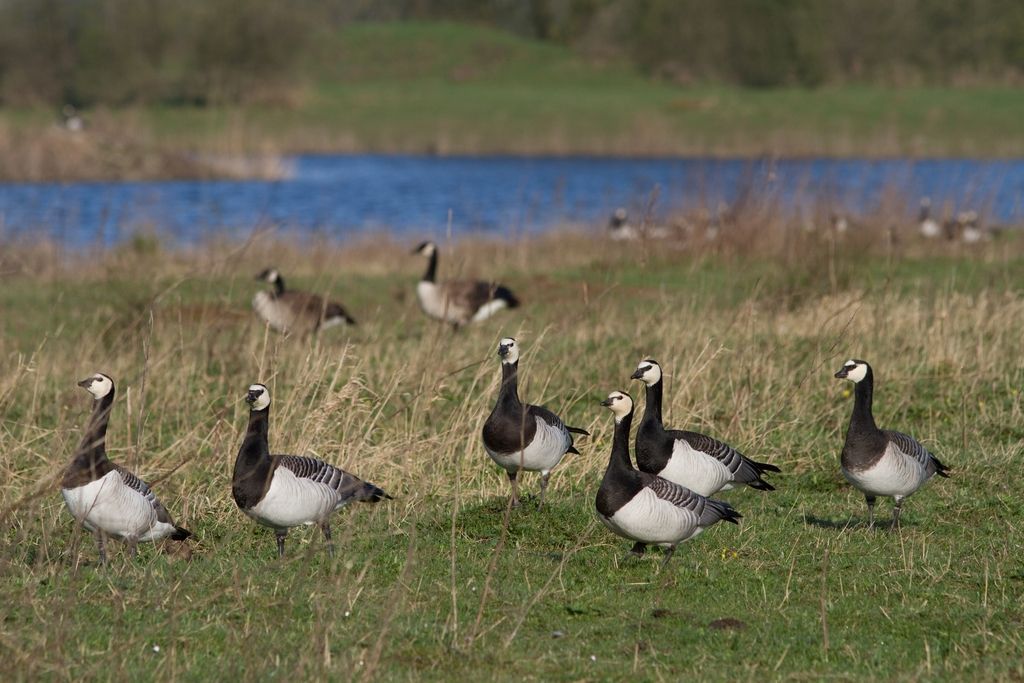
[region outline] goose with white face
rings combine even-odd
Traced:
[[[113,388],[113,382],[111,378],[101,373],[97,373],[92,376],[81,381],[78,384],[89,392],[97,400],[101,399],[109,394]]]
[[[639,363],[635,372],[631,375],[631,379],[637,379],[642,380],[648,388],[659,382],[662,378],[662,371],[660,365],[652,359],[645,359]]]
[[[498,354],[503,364],[513,364],[519,361],[519,347],[515,338],[504,338],[499,342],[498,349]]]
[[[258,280],[264,281],[272,284],[277,282],[280,277],[278,271],[272,268],[271,269],[267,269],[261,272],[256,278]]]
[[[614,416],[616,421],[620,421],[633,410],[633,401],[630,395],[624,392],[618,391],[612,391],[605,400],[601,402],[601,405],[610,409]]]
[[[437,248],[434,242],[426,241],[420,244],[412,253],[421,255],[429,258],[436,252]]]
[[[852,359],[845,362],[843,366],[834,376],[838,379],[847,379],[854,383],[859,383],[867,376],[868,368],[868,363],[861,361]]]
[[[253,384],[248,388],[248,392],[246,398],[246,402],[250,405],[252,410],[260,411],[266,409],[271,403],[269,391],[265,385],[259,384]]]

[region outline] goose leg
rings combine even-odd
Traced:
[[[137,556],[137,547],[138,541],[134,538],[127,538],[126,541],[128,548],[130,557],[134,560]]]
[[[511,471],[507,473],[512,487],[512,497],[511,506],[516,509],[520,505],[518,493],[517,471]]]
[[[550,472],[542,472],[541,480],[540,495],[538,506],[538,510],[542,509],[549,480],[550,476]]]
[[[327,552],[330,558],[334,558],[334,548],[331,531],[330,523],[326,521],[321,524],[321,529],[323,533],[327,548]]]
[[[285,554],[285,538],[287,534],[287,530],[281,530],[276,532],[275,533],[276,540],[277,544],[278,556],[280,558],[284,558]]]
[[[99,558],[99,563],[102,565],[106,565],[107,561],[105,537],[104,533],[98,530],[94,534],[97,542]]]
[[[638,541],[634,545],[632,549],[630,550],[629,555],[635,557],[641,557],[645,554],[646,548],[646,544]]]
[[[898,496],[894,498],[893,519],[893,528],[900,529],[900,517],[902,505],[902,497]]]
[[[869,521],[868,525],[870,529],[874,527],[875,510],[876,496],[866,495],[865,497],[866,503],[868,507],[869,517]]]
[[[675,551],[676,547],[677,546],[673,545],[666,549],[665,557],[662,563],[659,571],[664,569],[666,567]]]

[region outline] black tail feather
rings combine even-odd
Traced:
[[[951,469],[940,461],[932,454],[932,460],[935,465],[937,474],[945,478],[949,478]]]
[[[569,426],[566,426],[567,431],[578,434],[583,435],[589,436],[590,434],[589,432],[583,429]]]
[[[571,453],[575,454],[580,455],[580,453],[575,447],[570,445],[568,449],[567,448],[566,453]]]
[[[170,536],[171,539],[177,541],[183,541],[190,537],[193,534],[191,532],[181,527],[175,527],[175,530]]]
[[[764,480],[760,478],[752,482],[748,482],[747,485],[751,488],[758,490],[765,491],[770,491],[777,490],[771,484]]]
[[[759,474],[766,472],[773,472],[777,473],[781,472],[780,468],[774,465],[770,464],[751,461],[755,468]]]
[[[509,308],[515,308],[519,306],[520,302],[510,289],[502,285],[497,285],[494,289],[492,297],[494,299],[499,299],[504,300]]]

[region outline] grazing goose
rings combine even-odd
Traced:
[[[942,227],[936,219],[931,216],[931,201],[929,197],[922,197],[920,204],[920,208],[918,217],[919,231],[921,236],[928,239],[934,239],[940,237],[943,231]]]
[[[874,526],[874,508],[877,495],[894,497],[893,522],[898,527],[903,499],[913,494],[936,473],[947,478],[949,469],[912,437],[898,432],[877,429],[872,413],[873,373],[869,364],[862,360],[848,360],[834,376],[839,379],[847,379],[855,384],[855,402],[841,457],[841,470],[846,479],[856,488],[864,493],[869,512],[869,526]]]
[[[482,321],[504,308],[516,308],[520,303],[513,293],[503,285],[481,281],[465,280],[451,280],[438,283],[436,277],[438,258],[438,248],[433,242],[427,241],[420,244],[412,253],[428,257],[427,269],[417,286],[417,295],[421,308],[427,316],[441,321],[450,323],[457,328],[472,322]]]
[[[351,501],[372,502],[393,498],[381,489],[319,459],[289,455],[271,455],[268,442],[270,395],[266,385],[254,384],[249,387],[246,400],[251,405],[248,427],[234,466],[231,494],[239,508],[258,523],[275,530],[279,558],[284,556],[284,544],[289,528],[301,525],[319,524],[326,542],[329,554],[334,556],[329,516]]]
[[[115,393],[114,381],[108,376],[98,373],[78,383],[94,397],[94,407],[88,426],[72,460],[63,474],[61,485],[62,496],[70,512],[82,525],[96,535],[101,564],[106,563],[105,536],[111,536],[124,541],[128,545],[131,556],[136,557],[138,541],[155,541],[168,537],[181,542],[191,535],[186,529],[175,526],[167,511],[155,496],[148,484],[126,469],[110,461],[106,454],[105,437]]]
[[[502,381],[496,404],[483,426],[482,433],[484,447],[489,456],[506,471],[512,487],[512,507],[519,506],[517,477],[520,470],[541,472],[541,485],[538,509],[542,507],[551,471],[566,453],[579,453],[574,447],[572,433],[588,435],[586,430],[566,426],[559,417],[544,407],[522,403],[519,398],[517,384],[519,348],[515,338],[504,338],[499,342],[498,354],[501,359]]]
[[[637,432],[635,445],[638,469],[662,477],[706,496],[732,488],[734,484],[744,484],[758,490],[771,491],[775,488],[761,477],[767,472],[780,472],[776,466],[751,460],[727,444],[700,433],[666,429],[662,421],[663,374],[660,365],[652,359],[644,359],[630,378],[642,380],[646,386],[646,401],[644,414]]]
[[[319,296],[307,292],[286,290],[284,280],[276,269],[270,268],[261,272],[255,279],[274,285],[274,291],[258,291],[252,301],[255,312],[272,328],[280,333],[299,332],[303,334],[314,333],[339,324],[356,325],[355,321],[339,303],[325,300]]]
[[[705,529],[723,520],[736,524],[742,516],[726,502],[710,499],[663,478],[633,468],[630,458],[628,442],[633,413],[633,400],[624,392],[614,391],[601,404],[611,409],[615,417],[613,444],[609,463],[596,497],[596,508],[602,522],[615,533],[636,542],[631,552],[642,555],[647,544],[656,544],[667,548],[662,568],[668,562],[678,544],[694,538]]]

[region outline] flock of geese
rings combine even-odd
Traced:
[[[630,376],[646,386],[644,412],[635,435],[635,467],[628,448],[635,403],[625,391],[612,391],[601,404],[614,415],[614,437],[608,464],[594,501],[598,517],[610,531],[634,543],[631,553],[642,556],[649,544],[665,548],[664,566],[679,545],[721,521],[738,524],[742,516],[731,504],[711,496],[742,485],[767,493],[775,488],[765,477],[781,471],[776,465],[752,460],[728,444],[701,433],[667,428],[662,419],[663,372],[659,362],[645,357]],[[274,532],[279,556],[284,557],[287,532],[298,525],[319,525],[328,553],[333,555],[330,516],[351,502],[375,503],[392,497],[381,488],[318,458],[273,453],[269,445],[270,389],[259,383],[249,386],[245,398],[249,406],[248,424],[234,464],[231,493],[241,513]],[[99,372],[79,383],[94,399],[91,418],[61,481],[62,496],[76,523],[95,534],[101,564],[106,562],[106,538],[122,540],[134,557],[140,541],[189,539],[191,532],[177,525],[146,482],[108,459],[104,443],[115,394],[113,378]],[[936,474],[947,478],[949,469],[915,439],[903,433],[878,429],[872,416],[873,371],[865,360],[848,360],[834,376],[855,383],[855,402],[841,456],[841,474],[865,496],[871,527],[878,496],[894,498],[893,525],[898,526],[903,502]],[[481,431],[483,450],[507,474],[511,487],[510,506],[519,507],[519,475],[524,472],[540,473],[539,510],[543,506],[550,476],[568,454],[578,454],[574,437],[589,435],[584,429],[567,426],[557,414],[542,406],[522,402],[518,388],[520,345],[509,336],[497,344],[502,376],[496,402]],[[426,315],[458,327],[519,304],[511,290],[498,284],[470,281],[437,282],[438,247],[426,241],[414,251],[428,259],[428,269],[416,288],[420,304]],[[287,290],[279,272],[269,268],[257,277],[274,287],[255,296],[254,309],[274,330],[314,332],[335,324],[355,324],[342,306],[311,294]]]

